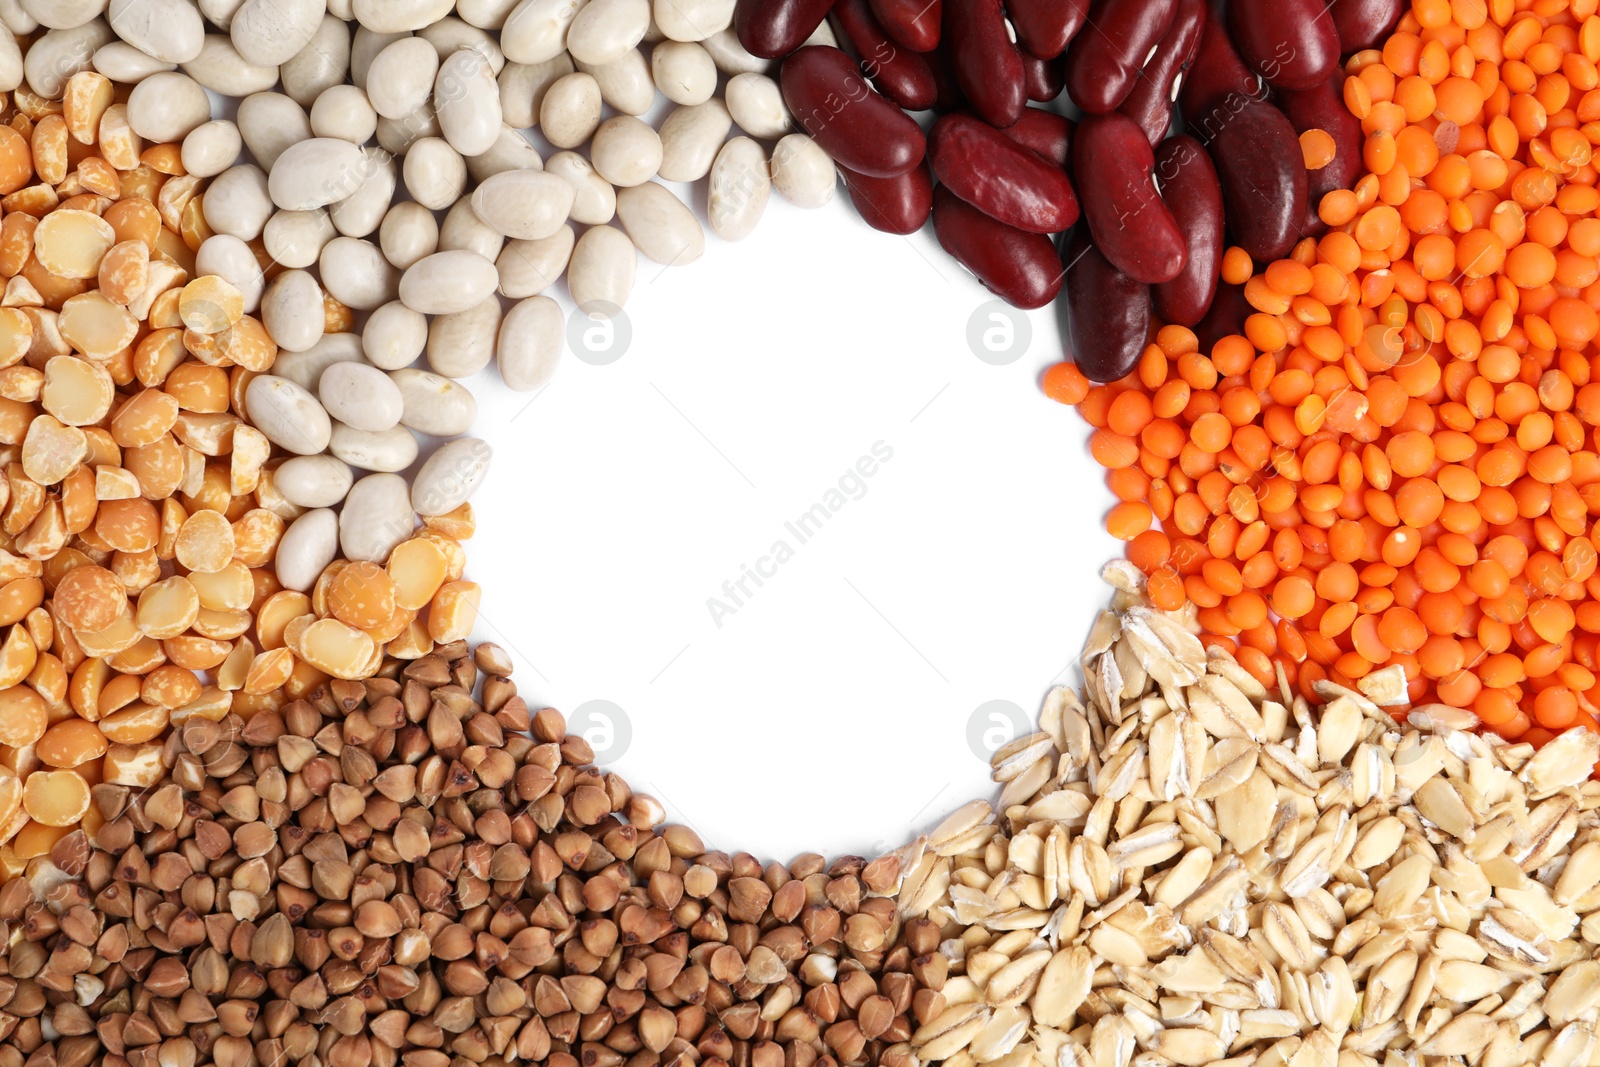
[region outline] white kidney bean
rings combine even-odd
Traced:
[[[439,236],[438,224],[432,212],[415,201],[405,201],[391,206],[385,215],[379,229],[379,243],[385,257],[393,266],[403,270],[425,256],[437,251]]]
[[[355,19],[365,28],[375,33],[392,33],[418,30],[446,16],[454,6],[454,0],[353,0],[352,11]]]
[[[50,29],[69,29],[78,27],[102,14],[107,8],[106,0],[21,0],[21,8],[40,25]]]
[[[343,83],[349,71],[351,43],[349,23],[329,13],[323,16],[315,34],[298,52],[280,67],[280,76],[285,93],[308,108],[326,90]]]
[[[441,62],[460,49],[471,49],[480,53],[488,62],[495,75],[499,74],[507,62],[494,36],[452,15],[440,20],[418,31],[417,35],[429,42],[436,52]]]
[[[396,301],[380,306],[370,314],[361,334],[362,349],[368,361],[381,370],[398,370],[409,366],[423,353],[428,337],[428,320],[425,316]]]
[[[653,10],[654,22],[667,39],[683,42],[701,42],[732,25],[735,0],[654,0]]]
[[[590,149],[590,157],[596,171],[613,185],[625,187],[637,185],[655,176],[659,171],[663,156],[662,140],[655,130],[639,119],[630,115],[619,115],[606,120],[596,131]]]
[[[761,139],[776,139],[790,131],[789,113],[777,82],[766,75],[752,72],[736,75],[728,81],[724,94],[727,105],[735,123],[749,136]]]
[[[498,77],[504,123],[518,130],[532,127],[537,123],[541,104],[548,87],[561,77],[574,72],[575,68],[569,55],[563,52],[552,58],[536,64],[508,63]]]
[[[497,258],[504,245],[505,238],[477,216],[468,200],[463,199],[454,204],[447,213],[440,228],[439,251],[463,250],[475,253],[490,261]]]
[[[328,0],[328,8],[330,15],[348,22],[354,20],[352,0]]]
[[[410,501],[409,488],[403,478],[391,473],[368,474],[353,484],[339,515],[339,543],[346,559],[384,563],[395,547],[412,535],[416,522]]]
[[[670,101],[680,105],[696,105],[710,99],[717,87],[718,71],[709,53],[697,42],[666,40],[654,46],[651,56],[651,70],[654,83]]]
[[[249,245],[236,236],[219,233],[206,238],[196,253],[196,276],[215,275],[223,278],[238,288],[243,296],[245,313],[253,314],[258,310],[265,283],[259,263]]]
[[[273,484],[280,494],[293,505],[304,508],[329,508],[343,501],[354,481],[353,473],[347,464],[331,455],[323,454],[314,456],[297,456],[284,461],[273,471]]]
[[[522,170],[505,172],[490,177],[474,191],[470,203],[478,218],[499,234],[516,239],[533,240],[551,235],[566,221],[574,203],[572,186],[559,176],[541,171]]]
[[[441,63],[434,85],[434,101],[438,122],[445,138],[463,156],[479,155],[492,147],[502,127],[498,87],[492,67],[485,56],[475,49],[463,48],[453,53]]]
[[[24,37],[29,35],[39,28],[38,22],[21,7],[20,0],[0,0],[0,24],[17,36]]]
[[[234,48],[249,62],[263,66],[279,66],[295,56],[312,39],[326,10],[326,0],[247,0],[234,15],[229,32]]]
[[[102,46],[93,53],[92,68],[119,84],[132,85],[157,72],[177,70],[177,63],[165,61],[155,58],[133,45],[117,39]],[[18,56],[19,71],[21,58],[19,49]],[[198,38],[195,46],[198,51],[199,43]],[[9,64],[9,49],[7,59]]]
[[[597,80],[587,73],[576,72],[559,79],[548,88],[541,103],[539,127],[549,141],[559,148],[575,148],[589,139],[600,123],[602,100]]]
[[[0,36],[0,91],[9,92],[17,88],[22,84],[24,67],[21,49],[14,37],[6,34]]]
[[[260,236],[275,209],[269,193],[267,175],[256,165],[244,163],[231,166],[215,177],[202,198],[201,209],[207,224],[214,232],[230,234],[247,241]]]
[[[353,85],[342,84],[327,88],[311,105],[309,119],[313,134],[318,137],[338,138],[361,146],[375,133],[377,115],[362,89]]]
[[[331,426],[328,415],[312,394],[288,379],[273,375],[258,375],[252,379],[246,389],[246,407],[250,420],[269,440],[290,452],[300,455],[312,455],[324,451],[330,442]]]
[[[704,232],[693,212],[669,190],[654,181],[619,191],[617,198],[617,216],[623,228],[642,254],[653,261],[667,265],[684,265],[695,261],[703,254],[705,246]]]
[[[480,438],[464,437],[444,444],[431,455],[417,472],[411,488],[411,506],[421,516],[434,516],[447,514],[463,504],[472,496],[486,478],[492,457],[492,448]]]
[[[771,190],[770,170],[765,152],[759,143],[747,137],[734,137],[721,149],[711,170],[707,214],[712,230],[727,241],[739,241],[750,234],[764,212]]]
[[[319,255],[319,274],[327,291],[338,301],[355,310],[370,310],[395,298],[398,291],[399,272],[389,264],[375,244],[365,239],[340,236],[328,241]]]
[[[328,415],[348,426],[367,432],[381,432],[399,424],[402,402],[399,390],[383,371],[363,363],[341,361],[326,368],[319,379],[317,395]]]
[[[660,127],[659,134],[662,145],[662,158],[659,168],[660,178],[670,181],[697,181],[708,173],[718,151],[731,130],[732,118],[727,108],[720,99],[714,97],[701,104],[679,107],[669,114]]]
[[[63,94],[67,80],[73,75],[89,68],[95,51],[112,40],[113,33],[103,20],[94,19],[82,25],[69,29],[50,30],[34,40],[23,57],[23,73],[27,84],[36,94],[52,99],[59,99]]]
[[[566,270],[575,242],[574,232],[570,226],[563,225],[550,237],[533,241],[510,241],[497,259],[496,266],[500,281],[499,290],[506,298],[519,299],[536,295],[555,283]]]
[[[613,186],[599,175],[589,161],[576,152],[564,151],[551,157],[547,165],[547,172],[558,176],[571,187],[573,195],[570,217],[575,222],[586,224],[605,224],[615,216],[617,196]]]
[[[372,60],[365,77],[365,90],[376,113],[387,118],[399,119],[414,111],[428,100],[439,65],[438,55],[429,43],[418,37],[402,37],[385,46]]]
[[[593,64],[609,64],[640,43],[650,24],[650,0],[591,0],[575,17],[567,34],[567,49],[575,61]]]
[[[719,70],[730,76],[748,72],[767,73],[775,66],[773,60],[755,56],[745,49],[731,26],[717,31],[701,42],[713,59]]]
[[[554,58],[565,51],[569,28],[587,0],[521,0],[506,18],[501,30],[500,45],[508,60],[515,63],[538,64]]]
[[[321,377],[329,367],[342,362],[362,362],[363,354],[360,338],[351,333],[333,333],[324,335],[308,349],[300,352],[282,351],[272,369],[273,373],[292,382],[309,393],[314,393],[318,390]]]
[[[352,33],[350,71],[350,82],[366,90],[369,70],[377,55],[394,42],[413,36],[409,31],[376,33],[358,24]],[[436,67],[429,70],[429,89],[434,72]],[[437,54],[433,57],[437,63]]]
[[[622,114],[637,116],[646,113],[654,103],[656,87],[652,80],[649,64],[641,51],[635,48],[629,50],[613,61],[603,64],[577,63],[578,68],[596,78],[604,102]]]
[[[429,137],[438,137],[440,132],[431,104],[424,104],[409,115],[400,119],[379,118],[376,134],[379,145],[394,155],[405,155],[418,140]]]
[[[196,177],[214,177],[235,163],[243,147],[242,138],[236,125],[231,121],[220,119],[207,122],[197,127],[184,138],[181,150],[181,160],[186,171]]]
[[[180,140],[195,128],[210,119],[210,102],[203,88],[189,76],[178,72],[164,72],[149,76],[134,87],[128,98],[128,122],[133,131],[147,140],[160,142]]]
[[[274,261],[291,268],[306,268],[316,263],[324,248],[337,234],[326,210],[304,212],[277,211],[267,222],[261,235],[268,253]]]
[[[313,137],[292,145],[284,150],[268,176],[268,191],[275,205],[286,210],[311,210],[335,203],[354,193],[364,180],[369,169],[366,155],[360,147],[338,138]]]
[[[402,425],[375,434],[335,423],[330,444],[330,452],[341,461],[363,470],[387,472],[403,471],[415,463],[419,450],[418,443],[412,432]]]
[[[802,44],[802,47],[811,46],[839,47],[839,42],[834,34],[829,20],[825,18],[817,26]]]
[[[781,196],[800,207],[811,209],[822,207],[833,198],[838,174],[832,159],[812,138],[802,133],[792,133],[780,139],[774,148],[771,163],[773,185]]]
[[[261,300],[261,319],[269,334],[282,352],[303,352],[312,348],[324,335],[325,319],[322,289],[313,276],[304,270],[290,269],[279,273],[268,286]]]
[[[467,431],[476,418],[477,406],[474,397],[466,388],[446,377],[418,369],[401,369],[390,373],[390,377],[400,389],[404,402],[404,410],[401,419],[403,425],[417,432],[439,437],[453,437]]]
[[[322,508],[305,512],[290,524],[280,541],[275,554],[275,571],[279,582],[287,589],[303,592],[310,591],[322,573],[339,553],[339,519],[333,511]]]
[[[497,346],[497,366],[502,380],[507,387],[517,391],[526,392],[542,389],[553,377],[565,347],[565,316],[556,300],[543,296],[532,296],[517,303],[506,314],[502,323]]]
[[[468,378],[482,370],[493,358],[497,334],[501,324],[501,306],[498,296],[492,294],[477,305],[462,312],[434,317],[430,325],[426,349],[429,367],[436,373],[451,378]]]
[[[596,226],[585,232],[576,243],[568,270],[569,291],[578,309],[596,317],[609,317],[613,310],[623,307],[631,293],[637,269],[637,249],[623,231],[609,226]]]
[[[197,0],[200,12],[210,24],[226,32],[229,28],[234,15],[243,4],[244,0]]]
[[[425,314],[449,314],[470,308],[494,292],[499,280],[492,261],[474,252],[463,250],[448,250],[425,257],[404,272],[399,285],[400,300],[407,306]]]
[[[365,237],[377,230],[390,206],[398,179],[397,166],[392,157],[380,148],[362,148],[365,158],[364,179],[348,196],[329,207],[330,217],[338,231],[346,236]]]
[[[269,90],[280,80],[278,67],[253,64],[244,59],[233,46],[228,37],[216,34],[207,34],[199,53],[194,59],[180,65],[182,70],[202,86],[229,97],[240,97]]]
[[[500,30],[511,10],[516,6],[517,0],[457,0],[456,9],[460,18],[469,24],[484,30]]]
[[[495,143],[487,152],[467,159],[466,164],[473,181],[482,182],[497,174],[513,170],[543,170],[543,163],[538,151],[517,129],[503,125]]]
[[[109,26],[121,40],[148,56],[162,62],[176,64],[189,61],[199,54],[205,32],[204,23],[200,13],[193,5],[182,0],[112,0],[108,7]],[[116,77],[102,68],[107,77]]]
[[[288,96],[273,92],[264,92],[248,96],[240,102],[236,119],[244,144],[261,168],[270,172],[283,151],[291,145],[310,138],[312,134],[308,116],[302,107]]]
[[[466,187],[467,173],[465,162],[457,151],[442,138],[429,136],[417,140],[406,153],[402,173],[406,189],[416,201],[431,210],[443,210],[459,199]]]

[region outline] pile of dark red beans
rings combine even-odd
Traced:
[[[1348,186],[1360,171],[1363,130],[1343,106],[1341,56],[1376,45],[1399,21],[1403,0],[830,0],[738,0],[734,24],[743,46],[760,57],[785,57],[780,76],[785,101],[805,130],[836,159],[863,220],[887,233],[910,234],[932,218],[939,243],[996,295],[1021,308],[1042,307],[1066,290],[1070,356],[1091,380],[1112,381],[1128,373],[1144,349],[1153,321],[1194,327],[1203,339],[1237,331],[1245,308],[1240,293],[1218,283],[1222,254],[1231,241],[1261,264],[1286,255],[1298,240],[1323,230],[1314,208],[1326,191]],[[1332,163],[1308,173],[1297,135],[1314,127],[1332,134],[1338,150]],[[826,17],[842,47],[800,46]],[[931,112],[928,132],[910,113]],[[1068,103],[1083,117],[1077,123],[1062,113]]]

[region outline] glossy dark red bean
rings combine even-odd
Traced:
[[[1067,47],[1086,22],[1091,0],[1009,0],[1005,5],[1008,18],[1016,32],[1018,43],[1026,52],[1040,59],[1052,59],[1064,53]]]
[[[1342,71],[1337,71],[1325,83],[1311,89],[1278,94],[1278,103],[1298,135],[1310,129],[1322,129],[1332,136],[1336,149],[1334,159],[1324,167],[1308,171],[1308,196],[1305,228],[1309,233],[1320,234],[1326,227],[1317,216],[1317,206],[1329,191],[1350,188],[1362,172],[1364,135],[1361,123],[1344,106],[1342,92],[1344,77]]]
[[[1052,60],[1042,60],[1024,52],[1023,59],[1027,96],[1030,101],[1045,103],[1053,101],[1063,92],[1065,84],[1065,66],[1059,57]]]
[[[1328,77],[1339,64],[1340,44],[1338,34],[1322,0],[1230,0],[1228,7],[1228,25],[1233,40],[1245,62],[1273,86],[1282,89],[1303,89],[1312,87]]]
[[[1192,125],[1210,114],[1225,101],[1265,97],[1266,91],[1260,77],[1247,67],[1235,48],[1227,31],[1225,20],[1214,5],[1208,4],[1197,53],[1180,88],[1179,105],[1186,120]]]
[[[1229,228],[1236,242],[1259,264],[1286,257],[1299,237],[1307,208],[1308,177],[1298,137],[1287,117],[1273,105],[1252,100],[1222,122],[1208,146],[1222,184]]]
[[[934,191],[932,212],[936,236],[944,250],[969,269],[988,290],[1017,307],[1028,309],[1044,306],[1056,297],[1062,287],[1062,268],[1051,239],[1043,235],[1022,231],[992,218],[961,200],[949,189],[940,185]]]
[[[922,111],[932,106],[937,96],[937,87],[928,57],[898,45],[889,38],[873,14],[867,0],[836,0],[829,17],[842,45],[857,59],[862,71],[879,91],[906,111]]]
[[[1132,90],[1117,110],[1142,126],[1153,147],[1165,139],[1172,124],[1175,92],[1190,69],[1198,49],[1206,15],[1206,0],[1179,0],[1173,21],[1150,60],[1145,64]]]
[[[1000,131],[1004,136],[1055,163],[1070,175],[1072,137],[1077,124],[1062,115],[1039,108],[1030,107],[1025,109],[1017,123]]]
[[[1080,123],[1073,137],[1073,171],[1081,186],[1083,212],[1095,244],[1121,272],[1147,284],[1169,281],[1181,272],[1186,257],[1183,235],[1153,180],[1154,152],[1142,129],[1128,117],[1115,113],[1090,116]]]
[[[1096,0],[1090,11],[1089,19],[1093,32],[1081,33],[1074,38],[1067,55],[1067,90],[1074,103],[1088,113],[1108,113],[1119,107],[1132,90],[1146,58],[1159,43],[1172,23],[1177,7],[1177,0]]]
[[[939,44],[942,7],[942,0],[870,0],[872,11],[887,34],[900,45],[916,52],[930,52]]]
[[[734,27],[741,44],[754,55],[766,58],[780,58],[795,50],[817,29],[832,7],[833,0],[737,0],[734,15]]]
[[[1065,298],[1067,305],[1066,354],[1086,377],[1095,382],[1114,382],[1133,371],[1148,342],[1151,324],[1150,288],[1117,270],[1079,226],[1066,242],[1061,255],[1066,269]]]
[[[937,93],[934,109],[941,113],[958,110],[967,106],[967,100],[958,82],[954,62],[948,48],[938,48],[927,54],[935,78]]]
[[[1408,6],[1404,0],[1328,0],[1328,9],[1331,13],[1342,53],[1348,55],[1358,51],[1376,47],[1389,36]]]
[[[945,187],[993,218],[1026,231],[1049,234],[1064,231],[1076,222],[1080,211],[1067,172],[976,118],[959,114],[942,117],[934,124],[929,136],[929,158],[935,177]]]
[[[887,233],[906,235],[916,232],[928,220],[933,204],[933,183],[929,169],[924,163],[899,176],[888,178],[874,178],[852,172],[840,166],[848,195],[861,217],[869,226]]]
[[[958,85],[979,116],[996,127],[1006,127],[1016,122],[1027,102],[1026,83],[1021,53],[1010,38],[1000,0],[944,0],[943,49],[950,54]]]
[[[1243,335],[1245,319],[1256,311],[1248,302],[1243,295],[1243,287],[1222,282],[1218,287],[1208,311],[1199,324],[1194,327],[1201,351],[1209,352],[1219,339],[1230,335]]]
[[[1175,278],[1152,287],[1156,315],[1164,323],[1193,326],[1200,322],[1209,308],[1218,284],[1222,257],[1225,250],[1225,225],[1223,196],[1216,170],[1203,145],[1190,135],[1179,135],[1164,142],[1156,151],[1155,171],[1165,203],[1169,204],[1186,244],[1186,259],[1182,270]]]
[[[790,54],[781,67],[780,80],[784,101],[802,126],[836,162],[856,172],[875,177],[891,177],[906,172],[923,160],[926,140],[919,126],[897,106],[869,86],[851,58],[839,49],[825,46],[808,46]]]

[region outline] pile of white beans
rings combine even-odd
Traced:
[[[462,383],[494,362],[507,387],[532,392],[549,383],[567,343],[567,312],[549,292],[564,275],[575,313],[612,317],[630,298],[640,255],[665,266],[692,263],[705,249],[701,220],[666,183],[709,181],[706,217],[715,235],[737,242],[755,228],[774,189],[800,207],[821,207],[834,195],[835,165],[808,136],[794,131],[768,62],[745,52],[731,28],[734,0],[0,0],[0,23],[19,36],[39,33],[24,55],[10,34],[0,33],[0,88],[59,98],[72,74],[89,68],[128,86],[127,125],[148,142],[181,142],[185,170],[209,181],[202,202],[210,235],[196,253],[196,273],[219,275],[238,288],[281,350],[270,374],[254,379],[247,392],[248,416],[270,440],[292,455],[274,474],[279,491],[296,506],[323,510],[371,496],[385,514],[404,509],[402,473],[419,459],[419,437],[448,438],[413,475],[409,505],[424,517],[446,514],[466,501],[488,472],[489,446],[469,437],[477,403]],[[360,333],[325,333],[324,293],[356,312]],[[266,283],[250,243],[259,241],[283,270]],[[217,119],[208,90],[230,101]],[[655,128],[640,116],[666,111]]]

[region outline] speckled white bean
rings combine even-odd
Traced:
[[[200,13],[193,5],[182,0],[111,0],[106,13],[110,27],[122,41],[158,61],[175,64],[186,62],[198,55],[205,33],[204,23]],[[109,78],[114,75],[102,70]]]
[[[701,104],[678,107],[661,124],[659,135],[662,145],[662,158],[659,168],[660,178],[670,181],[697,181],[709,172],[718,151],[731,130],[732,118],[723,102],[714,97]]]
[[[92,64],[94,69],[119,84],[132,85],[156,73],[177,69],[177,63],[165,61],[155,58],[133,45],[117,39],[100,47],[92,55]],[[199,48],[199,41],[197,37],[195,48]]]
[[[465,48],[453,53],[441,63],[434,85],[434,103],[439,124],[445,138],[463,156],[478,155],[488,150],[494,143],[502,127],[499,93],[493,70],[486,57],[475,49]]]
[[[179,72],[162,72],[145,79],[134,87],[128,98],[128,122],[133,131],[148,141],[166,142],[180,140],[195,128],[210,119],[210,102],[203,88],[191,77]]]
[[[243,148],[242,138],[236,125],[231,121],[220,119],[207,122],[197,127],[184,138],[181,149],[181,160],[186,171],[195,177],[214,177],[234,164]]]
[[[540,105],[549,86],[561,77],[574,72],[575,68],[570,57],[564,51],[552,58],[535,64],[508,63],[498,77],[504,123],[514,128],[522,129],[534,126],[538,121]]]
[[[258,310],[265,283],[259,263],[249,245],[236,236],[218,233],[206,238],[196,253],[196,275],[218,275],[233,284],[243,295],[245,313],[253,314]]]
[[[680,105],[696,105],[710,99],[717,87],[718,71],[710,55],[698,42],[668,40],[656,45],[651,53],[651,70],[654,83],[670,101]]]
[[[290,452],[300,455],[317,455],[327,448],[332,430],[328,415],[311,393],[285,378],[274,375],[259,375],[252,379],[246,390],[246,408],[251,421],[269,440]]]
[[[632,115],[619,115],[606,120],[596,131],[590,149],[590,157],[596,171],[615,186],[626,187],[637,185],[655,176],[659,171],[663,156],[661,138],[653,128]]]
[[[268,191],[274,203],[284,210],[310,210],[330,205],[352,194],[362,183],[368,169],[366,156],[360,147],[338,138],[313,137],[285,148],[268,176]]]
[[[378,308],[369,315],[361,336],[362,350],[368,361],[381,370],[398,370],[409,366],[422,354],[428,339],[428,318],[396,301]]]
[[[812,138],[802,133],[792,133],[780,139],[774,148],[771,163],[773,185],[779,194],[799,207],[811,209],[822,207],[832,199],[837,181],[837,173],[833,160]]]
[[[553,377],[565,348],[565,316],[556,300],[543,296],[532,296],[517,303],[505,315],[498,340],[497,365],[502,380],[507,387],[517,391],[529,392],[543,388]]]
[[[303,352],[313,347],[324,336],[325,318],[322,290],[313,275],[303,270],[291,269],[279,273],[268,286],[261,300],[261,321],[281,352]]]
[[[182,64],[180,68],[202,86],[228,97],[240,97],[269,90],[279,81],[279,67],[252,64],[238,54],[228,37],[217,34],[207,34],[199,53],[194,59]]]
[[[366,73],[365,90],[376,113],[387,118],[400,119],[428,101],[439,66],[438,54],[426,40],[415,37],[403,37],[387,45],[373,59]]]
[[[575,152],[564,151],[553,155],[546,165],[547,173],[558,176],[570,186],[573,193],[570,217],[572,221],[585,224],[603,224],[614,218],[616,207],[616,193],[612,185],[598,174],[589,160]]]
[[[694,262],[703,254],[705,246],[704,232],[693,212],[667,188],[655,182],[646,183],[621,190],[617,196],[617,216],[623,228],[643,255],[656,262],[668,265],[682,265]]]
[[[414,463],[419,452],[419,446],[411,431],[402,425],[375,434],[335,423],[330,444],[330,452],[342,461],[362,470],[388,472],[404,471]]]
[[[591,0],[575,17],[567,34],[567,49],[575,61],[593,64],[611,63],[639,44],[650,24],[650,0]]]
[[[361,150],[365,155],[363,180],[349,195],[329,207],[330,217],[338,231],[346,236],[365,237],[377,230],[390,206],[398,180],[398,168],[393,158],[380,148],[368,147]]]
[[[457,200],[465,190],[467,179],[466,165],[459,153],[447,141],[437,137],[423,137],[415,142],[406,153],[402,173],[406,189],[416,201],[431,210],[442,210]]]
[[[719,153],[711,171],[707,213],[712,230],[725,240],[738,241],[749,235],[759,221],[770,196],[771,184],[769,164],[764,150],[759,143],[747,137],[737,137],[728,141]]]
[[[472,308],[453,314],[435,316],[430,324],[426,349],[428,365],[434,372],[447,377],[459,379],[471,377],[483,369],[493,358],[496,339],[501,323],[501,307],[499,297],[492,294]]]
[[[575,148],[589,139],[600,123],[602,99],[597,81],[590,74],[576,72],[559,79],[548,88],[541,103],[539,126],[547,139],[558,148]]]
[[[471,25],[460,18],[451,15],[419,30],[417,36],[429,42],[434,48],[441,62],[460,49],[472,49],[483,55],[497,76],[506,64],[505,57],[493,35]]]
[[[403,303],[414,310],[427,314],[448,314],[469,309],[495,291],[498,281],[493,262],[474,252],[463,250],[451,250],[436,253],[421,260],[406,270],[400,281],[399,294]]]
[[[649,110],[654,101],[656,88],[652,80],[649,64],[641,51],[635,48],[627,51],[613,61],[604,64],[576,63],[579,69],[595,77],[604,102],[622,114],[638,116]]]
[[[477,406],[473,395],[464,387],[446,377],[418,369],[402,369],[390,373],[404,400],[403,425],[420,433],[441,437],[452,437],[468,431],[476,418]]]
[[[325,287],[336,300],[355,310],[369,310],[394,299],[398,291],[399,272],[386,261],[377,245],[364,239],[341,236],[328,241],[319,255],[319,273]]]
[[[240,102],[236,119],[245,145],[259,166],[270,171],[283,151],[291,145],[312,137],[309,119],[303,107],[282,93],[264,92],[248,96]]]
[[[633,243],[622,230],[608,226],[596,226],[585,232],[577,241],[568,270],[568,285],[573,300],[579,309],[595,316],[606,317],[625,304],[631,293],[637,270],[637,251]]]
[[[261,235],[267,222],[273,215],[274,207],[269,191],[267,175],[256,165],[245,163],[229,167],[213,179],[201,201],[201,210],[207,224],[214,232],[231,234],[249,242]]]
[[[653,11],[654,21],[667,39],[684,42],[702,41],[731,26],[735,5],[734,0],[654,0]]]
[[[338,234],[325,210],[302,212],[278,211],[268,220],[263,230],[262,238],[268,253],[274,261],[291,268],[306,268],[316,263],[324,248]]]
[[[362,89],[353,85],[344,84],[331,87],[322,93],[311,106],[309,117],[313,134],[318,137],[338,138],[359,145],[364,144],[375,133],[377,115]]]
[[[411,536],[417,522],[410,501],[409,488],[403,478],[391,473],[377,473],[361,478],[353,484],[339,516],[339,541],[344,557],[351,560],[383,563],[398,544]]]
[[[537,148],[524,137],[520,131],[509,126],[503,126],[494,144],[487,152],[466,159],[467,170],[475,182],[482,182],[497,174],[513,170],[543,170],[543,164]]]
[[[313,395],[318,389],[322,375],[329,367],[342,362],[362,362],[363,348],[359,337],[349,333],[333,333],[324,335],[308,349],[300,352],[281,352],[272,369],[273,373],[290,381]]]
[[[475,253],[491,261],[498,257],[504,245],[505,238],[477,216],[468,200],[463,199],[455,203],[446,214],[440,229],[438,251],[464,250]]]
[[[322,573],[339,553],[339,519],[332,510],[322,508],[305,512],[291,523],[280,540],[274,563],[277,578],[284,588],[301,592],[310,591]]]
[[[313,456],[299,456],[286,460],[273,471],[273,485],[291,504],[305,508],[329,508],[343,501],[354,481],[353,473],[347,464],[333,456],[324,454]]]
[[[730,25],[712,34],[701,42],[710,54],[720,71],[731,76],[746,72],[767,73],[776,67],[773,60],[755,56],[744,48]]]
[[[729,80],[724,92],[726,103],[735,123],[749,136],[760,139],[777,139],[791,130],[789,114],[777,82],[763,74],[747,73],[734,76]]]
[[[437,251],[439,236],[438,224],[432,212],[412,200],[391,205],[379,228],[379,243],[385,257],[393,266],[403,270],[425,256]]]
[[[436,450],[423,464],[416,474],[411,490],[411,506],[421,516],[433,516],[447,514],[466,502],[482,484],[487,476],[493,452],[488,443],[478,438],[466,437],[448,442]]]
[[[67,80],[74,74],[89,68],[95,51],[112,40],[114,34],[102,19],[95,19],[72,29],[50,30],[34,40],[23,57],[23,72],[26,83],[36,94],[57,100],[62,96]]]
[[[500,38],[501,48],[509,61],[524,64],[537,64],[554,58],[565,51],[569,28],[587,0],[522,0],[507,17],[502,27]]]
[[[326,368],[319,379],[317,395],[328,415],[351,427],[368,432],[381,432],[399,424],[402,402],[399,390],[383,371],[363,363],[341,361]]]
[[[445,17],[454,7],[454,0],[353,0],[352,9],[355,18],[362,26],[375,33],[388,33],[414,31]]]
[[[506,298],[519,299],[539,294],[560,279],[569,263],[576,236],[571,226],[564,225],[551,236],[537,241],[510,241],[495,262],[500,281],[499,290]]]
[[[327,89],[343,83],[349,71],[351,44],[350,26],[347,22],[330,13],[324,15],[316,32],[303,48],[279,68],[284,92],[307,108]]]
[[[497,30],[502,27],[511,10],[516,6],[517,0],[457,0],[456,9],[460,18],[469,24],[484,30]]]
[[[326,0],[247,0],[235,14],[230,27],[230,38],[236,50],[249,62],[264,66],[279,66],[295,56],[313,37],[326,10]]]
[[[478,218],[498,233],[511,238],[530,240],[548,236],[566,221],[573,206],[573,187],[559,176],[543,171],[507,171],[490,177],[473,192],[471,205]]]

